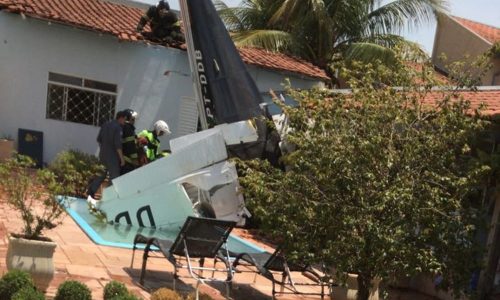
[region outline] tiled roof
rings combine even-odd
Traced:
[[[450,79],[443,74],[437,69],[435,67],[431,69],[432,68],[428,68],[428,67],[424,69],[424,64],[420,63],[411,62],[407,62],[406,65],[416,71],[415,82],[415,83],[420,84],[424,82],[423,78],[424,74],[424,70],[427,72],[426,77],[431,77],[431,79],[435,80],[436,83],[442,85],[451,85],[451,83]]]
[[[478,91],[464,90],[453,90],[452,87],[447,88],[435,89],[417,96],[420,103],[428,107],[434,107],[444,100],[447,95],[452,95],[450,101],[457,101],[461,99],[471,102],[471,114],[477,109],[481,107],[482,108],[480,112],[482,116],[494,117],[500,117],[500,86],[494,86],[490,87],[478,87]],[[353,91],[349,89],[335,89],[331,92],[339,94],[349,94]]]
[[[472,109],[476,109],[485,104],[485,108],[481,112],[482,115],[489,116],[500,116],[500,86],[497,87],[484,89],[480,89],[477,91],[458,91],[455,95],[455,99],[463,98],[465,100],[470,101]],[[443,99],[443,91],[435,91],[426,95],[424,102],[430,105],[435,105],[439,101]]]
[[[120,40],[136,42],[143,39],[141,35],[134,31],[140,18],[143,13],[140,9],[113,3],[102,0],[0,0],[0,9],[8,12],[22,14],[31,17],[74,26],[80,28],[114,35]],[[288,71],[323,80],[328,80],[329,78],[324,70],[309,63],[302,60],[284,55],[256,49],[250,49],[242,48],[240,51],[242,58],[245,63],[271,69],[283,71]],[[185,46],[181,45],[176,48],[185,49]]]
[[[324,70],[317,67],[312,64],[300,59],[279,53],[270,52],[263,49],[253,48],[241,48],[239,49],[242,60],[251,65],[261,66],[272,69],[279,70],[283,70],[301,74],[306,74],[311,77],[326,79],[329,79]]]
[[[453,16],[452,18],[454,19],[463,26],[485,39],[491,43],[500,42],[500,28],[484,24],[459,17]]]

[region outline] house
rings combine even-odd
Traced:
[[[196,131],[196,106],[187,54],[184,46],[170,47],[153,44],[143,40],[141,35],[135,32],[136,25],[143,11],[137,7],[97,0],[0,0],[0,136],[7,135],[17,138],[19,129],[33,130],[43,134],[43,162],[49,162],[62,150],[71,148],[92,154],[97,153],[98,147],[96,140],[99,127],[103,122],[112,118],[117,111],[130,107],[140,113],[136,125],[138,130],[149,128],[158,119],[167,120],[173,134],[162,141],[166,146],[168,139]],[[280,91],[285,78],[289,78],[294,87],[306,89],[322,85],[329,78],[325,71],[302,60],[257,49],[240,49],[240,53],[260,91],[264,94],[271,90]]]
[[[438,20],[438,24],[433,48],[432,61],[437,68],[445,72],[449,72],[448,65],[451,63],[463,60],[466,54],[471,58],[474,58],[490,50],[496,44],[500,44],[500,29],[492,26],[454,16],[446,15],[441,15]],[[491,58],[492,68],[483,76],[481,85],[488,86],[500,85],[500,46],[498,52]],[[441,56],[444,54],[446,59]]]

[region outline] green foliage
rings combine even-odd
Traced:
[[[452,90],[432,91],[427,81],[417,84],[411,68],[401,67],[400,71],[393,71],[376,62],[372,65],[351,64],[350,68],[342,70],[353,90],[349,93],[330,91],[289,91],[298,102],[296,107],[284,107],[291,129],[284,142],[293,145],[283,158],[288,172],[282,172],[259,160],[240,162],[245,197],[252,214],[259,217],[263,228],[282,241],[290,258],[315,263],[324,262],[336,270],[338,279],[347,273],[357,273],[360,290],[359,299],[366,299],[369,285],[373,278],[381,278],[386,282],[424,272],[444,276],[440,287],[454,289],[457,293],[467,288],[473,271],[478,269],[482,251],[475,239],[478,230],[484,229],[484,212],[481,199],[486,181],[496,171],[486,161],[479,159],[474,146],[479,135],[488,124],[476,115],[468,103]],[[399,83],[397,90],[380,84],[389,78]],[[428,99],[437,99],[434,104]]]
[[[68,280],[59,285],[56,295],[54,300],[92,300],[91,290],[84,284],[78,281]]]
[[[24,288],[35,290],[36,289],[30,274],[24,271],[18,270],[10,270],[1,278],[0,283],[0,299],[11,299],[12,296],[19,291]]]
[[[299,56],[325,68],[336,58],[342,57],[352,60],[373,61],[374,58],[384,60],[388,65],[394,62],[394,47],[404,45],[414,53],[423,53],[421,49],[416,49],[414,44],[399,37],[403,30],[419,26],[435,18],[438,13],[446,11],[447,1],[441,0],[398,0],[385,3],[379,1],[367,0],[350,1],[328,0],[244,0],[239,7],[231,8],[218,0],[214,2],[221,18],[232,33],[233,40],[239,45],[263,48],[273,51],[287,52]]]
[[[151,300],[181,300],[183,299],[181,295],[180,295],[176,292],[170,289],[166,288],[160,288],[151,294]]]
[[[46,299],[43,293],[33,288],[29,287],[24,287],[13,295],[11,299],[12,300],[44,300]]]
[[[109,299],[111,300],[137,300],[141,299],[139,298],[134,295],[130,293],[126,293],[128,294],[119,295],[112,298]]]
[[[104,300],[108,300],[113,299],[118,296],[123,296],[128,295],[128,291],[126,287],[123,283],[116,281],[113,280],[106,284],[104,288],[103,296]]]
[[[0,164],[0,181],[2,184],[3,191],[7,197],[7,203],[21,214],[21,218],[23,222],[23,227],[21,233],[15,237],[39,240],[47,240],[41,236],[44,230],[54,228],[58,223],[63,210],[55,197],[65,193],[65,186],[61,185],[54,174],[48,170],[35,170],[31,168],[35,165],[32,159],[26,156],[17,155],[17,157]]]
[[[58,154],[53,162],[49,165],[49,169],[55,174],[60,182],[68,188],[68,195],[71,196],[82,197],[86,196],[86,189],[91,179],[98,174],[102,173],[104,169],[96,157],[76,150],[67,150]]]
[[[448,77],[453,79],[455,85],[460,88],[468,88],[474,90],[476,89],[476,86],[481,85],[482,79],[486,73],[490,70],[492,66],[490,60],[490,55],[492,54],[487,52],[477,57],[471,57],[470,55],[466,55],[460,60],[451,63],[447,65],[448,73],[449,71]],[[439,58],[442,62],[446,63],[447,59],[444,55]]]
[[[497,58],[496,59],[500,58],[500,42],[496,42],[489,51],[488,55],[493,58]]]

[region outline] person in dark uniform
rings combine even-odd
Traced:
[[[183,43],[185,41],[184,36],[181,31],[179,21],[177,15],[171,11],[168,2],[162,0],[155,6],[151,6],[141,18],[137,26],[137,31],[142,33],[145,38],[155,41],[164,42],[170,44],[174,42],[179,42]],[[143,32],[144,27],[149,22],[151,32]]]
[[[108,122],[103,125],[100,130],[97,137],[97,141],[100,147],[99,156],[101,162],[106,168],[109,174],[111,180],[119,176],[120,176],[120,169],[125,163],[122,150],[122,127],[125,122],[125,113],[121,111],[116,114],[116,119]]]
[[[137,138],[135,131],[135,121],[138,115],[138,113],[131,109],[124,110],[125,116],[125,122],[122,127],[122,150],[125,162],[124,166],[121,167],[121,175],[125,174],[137,168],[139,165],[138,155]]]
[[[122,127],[125,123],[125,111],[121,111],[117,113],[115,120],[111,120],[105,123],[100,129],[97,137],[97,141],[99,145],[99,159],[106,169],[106,173],[93,179],[88,186],[87,193],[91,201],[95,201],[93,198],[101,185],[106,179],[107,175],[109,175],[110,181],[120,176],[121,170],[125,163],[122,148],[122,133],[123,131]]]

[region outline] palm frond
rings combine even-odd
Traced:
[[[349,46],[352,44],[361,43],[374,44],[392,51],[395,53],[398,52],[398,58],[404,61],[419,62],[424,62],[429,60],[428,54],[423,50],[422,46],[417,43],[407,40],[404,37],[396,35],[377,35],[373,36],[362,38],[355,41],[346,41],[344,45],[339,45],[340,49],[344,48],[346,53],[350,51],[355,51]],[[386,60],[380,59],[384,62],[388,62]],[[373,51],[378,52],[378,49]]]
[[[392,49],[374,43],[364,42],[359,42],[350,44],[344,53],[345,59],[349,61],[359,61],[367,63],[373,62],[377,60],[382,62],[387,65],[393,65],[397,62],[396,53]]]
[[[238,16],[239,14],[240,8],[231,8],[226,5],[223,1],[219,0],[214,0],[214,5],[219,16],[226,26],[229,31],[240,31],[245,29],[243,24]]]
[[[378,35],[374,35],[363,37],[361,37],[355,40],[351,40],[350,42],[365,42],[374,43],[384,47],[393,48],[403,43],[408,42],[405,38],[399,35],[387,34],[382,34]]]
[[[401,39],[399,43],[395,45],[399,52],[401,57],[405,61],[409,61],[416,62],[420,63],[428,61],[430,58],[421,45],[415,42],[410,41],[405,39]]]
[[[368,23],[366,29],[370,34],[396,34],[400,33],[405,29],[412,29],[436,18],[437,14],[442,12],[447,11],[447,2],[444,0],[397,0],[379,7],[369,13],[368,18]]]
[[[239,32],[232,35],[233,40],[237,46],[246,46],[262,48],[267,50],[274,51],[282,51],[286,50],[290,48],[289,46],[293,44],[293,40],[292,36],[288,33],[282,31],[274,30],[251,30],[249,31]]]
[[[282,23],[288,25],[290,25],[298,20],[303,19],[309,19],[324,20],[324,18],[328,16],[326,12],[324,0],[284,0],[282,4],[277,8],[275,12],[269,21],[269,24],[273,24]]]

